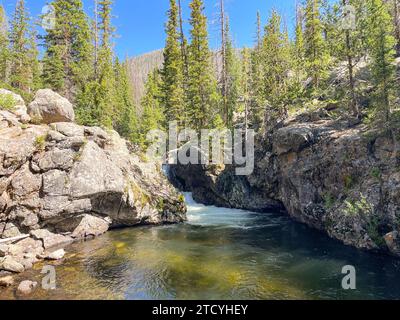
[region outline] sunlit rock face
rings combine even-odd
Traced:
[[[215,167],[197,166],[175,166],[170,169],[174,183],[193,193],[195,200],[208,204],[254,210],[284,210],[291,216],[299,221],[326,232],[332,237],[340,240],[346,244],[369,250],[379,250],[400,256],[398,234],[400,227],[400,154],[399,132],[389,132],[383,128],[371,128],[351,119],[332,120],[326,112],[302,114],[287,120],[267,137],[258,137],[254,174],[245,177],[236,176],[234,168],[228,166],[217,171]]]
[[[100,128],[80,126],[71,122],[57,122],[48,124],[52,118],[58,121],[57,108],[52,108],[53,118],[46,117],[44,111],[41,114],[42,124],[23,124],[18,115],[9,110],[4,115],[0,111],[0,203],[0,239],[14,238],[26,234],[35,242],[33,246],[38,246],[46,250],[75,240],[99,235],[107,231],[110,227],[131,226],[146,224],[178,223],[186,220],[186,208],[183,197],[168,182],[157,163],[153,162],[144,163],[139,157],[129,152],[126,141],[113,131],[107,132]],[[0,257],[0,271],[6,265],[20,271],[20,265],[37,260],[36,253],[30,259],[25,259],[26,254],[32,252],[31,247],[22,246],[17,254],[13,254],[15,263],[9,259],[5,262],[1,260],[10,255],[7,253]],[[41,97],[38,105],[60,106],[61,102],[66,103],[64,98],[47,91],[36,96]],[[74,117],[69,109],[67,113],[71,121]],[[3,252],[9,252],[8,248],[4,248]]]

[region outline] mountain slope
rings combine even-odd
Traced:
[[[131,58],[129,61],[129,73],[133,86],[133,93],[136,105],[140,107],[140,101],[143,96],[145,92],[145,84],[147,80],[148,76],[153,70],[162,66],[163,62],[163,50],[158,50]]]

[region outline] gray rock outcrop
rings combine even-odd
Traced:
[[[33,101],[29,104],[28,109],[29,114],[35,121],[47,124],[59,122],[73,122],[75,119],[75,115],[74,111],[73,106],[67,99],[61,96],[53,91],[49,89],[42,89],[38,90]]]
[[[8,90],[0,88],[0,96],[3,100],[8,101],[12,104],[8,106],[0,106],[0,113],[4,119],[0,123],[0,128],[7,126],[7,122],[18,124],[18,122],[25,124],[32,120],[31,119],[27,112],[27,108],[23,99],[20,95]]]
[[[219,171],[212,167],[198,166],[175,166],[170,169],[174,182],[186,191],[192,191],[195,200],[207,204],[258,211],[283,210],[296,220],[323,231],[346,244],[362,249],[383,251],[400,257],[400,145],[398,141],[399,133],[371,127],[347,119],[333,120],[328,117],[314,119],[305,114],[287,121],[269,137],[258,141],[256,148],[255,172],[247,177],[236,176],[233,166],[229,166]]]
[[[0,111],[0,194],[0,269],[15,273],[22,272],[40,259],[76,240],[99,236],[114,227],[148,224],[179,223],[186,220],[186,209],[184,199],[166,179],[158,163],[141,161],[139,156],[130,153],[126,141],[113,131],[107,132],[101,128],[80,126],[71,122],[52,122],[63,120],[73,120],[73,111],[69,102],[56,94],[41,90],[37,94],[35,100],[30,106],[30,112],[38,111],[41,117],[42,124],[22,124],[16,114],[13,121],[8,121]]]

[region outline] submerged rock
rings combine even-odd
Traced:
[[[0,287],[9,287],[13,285],[14,285],[14,278],[11,276],[3,276],[5,277],[0,277]]]
[[[46,256],[46,259],[49,260],[59,260],[63,259],[66,253],[64,249],[60,249],[53,252],[52,252]]]
[[[29,281],[30,280],[25,280],[20,283],[17,289],[17,293],[21,295],[28,295],[32,293],[36,288],[38,284],[37,282]]]
[[[388,248],[391,253],[395,255],[400,256],[400,235],[398,231],[388,233],[385,237],[385,241]]]
[[[25,269],[26,268],[13,257],[11,256],[6,256],[6,257],[0,260],[0,270],[9,271],[9,272],[18,273],[22,273]]]
[[[82,239],[90,237],[95,237],[103,234],[108,231],[111,221],[111,220],[102,219],[91,215],[84,215],[80,221],[79,225],[75,229],[72,234],[72,238],[78,238]]]
[[[56,234],[52,233],[45,229],[39,229],[41,230],[37,230],[31,231],[31,235],[33,239],[41,241],[44,249],[47,249],[67,244],[73,241],[71,238],[60,234]]]

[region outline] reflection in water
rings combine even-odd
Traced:
[[[57,290],[49,292],[37,290],[32,298],[67,299],[311,299],[400,298],[400,264],[398,260],[358,251],[344,246],[305,226],[295,223],[284,216],[272,214],[261,214],[243,211],[203,206],[195,203],[188,193],[187,200],[189,208],[187,224],[161,227],[145,227],[113,231],[92,241],[72,245],[68,250],[69,254],[68,260],[57,267]],[[344,265],[354,265],[357,270],[358,291],[341,290],[341,270]],[[40,281],[40,264],[35,269],[23,277]],[[10,299],[15,298],[12,290],[0,291],[0,298]]]

